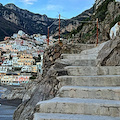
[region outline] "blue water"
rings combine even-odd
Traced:
[[[1,104],[0,109],[0,120],[13,120],[13,114],[16,108],[17,107],[11,106],[3,105],[0,103]],[[1,94],[2,90],[0,90],[0,98],[1,96],[2,92]]]
[[[13,119],[13,115],[15,108],[16,110],[16,107],[10,106],[1,105],[0,108],[0,120],[13,120],[12,117]]]

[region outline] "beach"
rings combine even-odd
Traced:
[[[13,114],[18,105],[21,103],[21,100],[18,99],[14,100],[10,100],[2,99],[0,98],[0,104],[1,104],[0,107],[0,120],[13,120]],[[0,96],[1,98],[1,96],[4,91],[6,89],[1,86],[0,87]]]

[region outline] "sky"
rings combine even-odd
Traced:
[[[64,17],[69,19],[70,18],[74,17],[78,15],[84,11],[92,7],[95,2],[95,0],[0,0],[0,4],[1,2],[4,6],[5,5],[9,3],[12,3],[19,7],[19,8],[26,9],[34,13],[37,13],[42,15],[44,14],[51,18],[58,18],[59,14]]]

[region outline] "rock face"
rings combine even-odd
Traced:
[[[96,43],[97,37],[97,26],[95,20],[96,22],[96,18],[98,18],[98,39],[99,41],[97,42],[102,43],[104,41],[106,41],[110,39],[109,33],[111,28],[119,21],[120,21],[120,15],[119,17],[120,9],[120,2],[115,2],[115,0],[96,0],[96,2],[100,3],[99,7],[97,8],[99,9],[94,9],[94,13],[91,15],[91,19],[87,20],[86,19],[86,23],[82,23],[76,28],[78,29],[73,30],[68,37],[71,37],[77,41],[81,43]],[[88,22],[87,24],[87,21],[94,21],[92,22]],[[73,34],[74,36],[71,35]],[[95,8],[95,4],[94,7]]]
[[[36,88],[36,83],[39,82],[35,80],[33,81],[32,81],[27,84],[23,85],[19,87],[12,87],[12,86],[5,91],[2,95],[1,98],[4,99],[10,100],[17,99],[21,99],[23,102],[31,98],[32,93],[34,92]],[[40,80],[40,77],[39,78]]]
[[[120,66],[120,37],[118,37],[114,40],[112,40],[107,43],[99,53],[98,59],[102,60],[100,61],[100,65],[105,66]]]
[[[105,0],[96,0],[95,3],[96,10]]]
[[[18,87],[20,88],[12,88],[11,90],[7,90],[2,94],[1,98],[4,99],[10,100],[15,99],[22,99],[25,91],[26,90],[22,87]]]

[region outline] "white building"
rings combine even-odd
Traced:
[[[38,57],[38,53],[37,52],[33,52],[32,55],[34,57]]]
[[[18,35],[17,33],[14,33],[12,37],[10,38],[16,39]]]
[[[7,73],[7,67],[5,66],[0,66],[0,73]]]
[[[11,71],[12,70],[12,66],[3,66],[6,67],[7,71]]]
[[[5,75],[7,76],[2,76],[1,80],[1,84],[12,85],[19,85],[24,83],[28,83],[29,81],[30,76],[25,76],[11,75]]]
[[[15,49],[19,51],[24,51],[29,49],[29,47],[27,46],[16,45],[12,45],[12,49]]]
[[[43,55],[41,55],[41,61],[36,63],[38,69],[41,74],[43,73],[43,68],[42,70],[43,62]]]
[[[14,66],[18,65],[18,57],[13,57],[12,60],[12,66]]]
[[[25,35],[25,34],[26,33],[21,30],[19,30],[18,33],[18,35],[22,36]]]
[[[2,48],[6,46],[6,44],[0,44],[0,48]]]
[[[12,66],[12,60],[6,59],[8,60],[4,60],[4,63],[3,61],[2,66]]]
[[[9,58],[10,57],[10,53],[7,54],[6,52],[5,54],[3,54],[4,59],[5,58]]]
[[[13,53],[15,52],[11,53],[10,52],[11,57],[17,57],[17,53]]]
[[[32,72],[32,67],[30,66],[23,66],[21,70],[21,72]]]
[[[47,39],[46,35],[44,35],[36,34],[34,37],[35,40],[39,42],[39,44],[43,44],[46,40]]]

